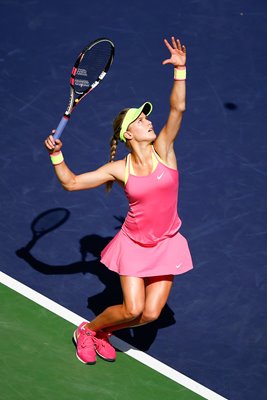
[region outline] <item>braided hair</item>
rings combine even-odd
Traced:
[[[116,153],[120,134],[120,131],[123,120],[129,108],[125,108],[120,112],[114,120],[113,123],[113,135],[110,141],[110,155],[109,162],[113,162],[115,158]],[[110,192],[111,189],[114,181],[110,181],[106,183],[106,192]]]

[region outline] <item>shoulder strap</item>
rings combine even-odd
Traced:
[[[158,161],[164,165],[166,166],[168,165],[164,162],[156,151],[153,145],[152,146],[153,154],[157,160]]]
[[[127,182],[129,177],[130,171],[130,153],[129,153],[126,158],[125,173],[124,181],[124,185],[126,185]]]

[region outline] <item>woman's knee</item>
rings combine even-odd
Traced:
[[[144,308],[145,307],[141,304],[136,305],[124,306],[124,310],[125,320],[129,320],[129,321],[137,318],[142,315]]]
[[[158,319],[161,313],[161,308],[160,310],[158,309],[146,310],[146,308],[143,312],[142,317],[142,322],[147,323],[155,321]]]

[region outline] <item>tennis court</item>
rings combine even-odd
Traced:
[[[110,2],[64,1],[2,0],[0,17],[2,37],[0,48],[1,128],[0,264],[1,276],[0,294],[1,302],[1,394],[4,399],[69,399],[74,397],[104,399],[194,399],[265,400],[266,396],[266,160],[266,70],[267,6],[264,0],[214,0],[153,2]],[[121,189],[115,186],[108,195],[103,188],[75,193],[65,192],[57,182],[42,141],[58,123],[65,109],[69,94],[68,82],[70,69],[81,48],[89,41],[99,37],[109,37],[116,46],[114,62],[103,83],[79,105],[62,136],[64,155],[70,167],[77,173],[95,169],[108,159],[113,117],[123,108],[149,101],[153,103],[152,121],[156,132],[160,130],[168,114],[170,93],[173,77],[172,69],[160,64],[167,55],[162,39],[178,36],[188,47],[187,107],[180,135],[175,145],[180,170],[179,214],[183,222],[181,232],[188,238],[195,269],[176,278],[169,300],[159,320],[147,326],[118,332],[113,339],[118,351],[118,360],[111,364],[98,359],[96,366],[85,366],[77,361],[71,337],[76,324],[82,319],[90,320],[107,306],[121,300],[118,278],[99,263],[99,252],[118,231],[127,212],[127,202]],[[52,210],[65,210],[60,222],[40,237],[35,237],[34,226],[41,217],[51,215]],[[125,154],[124,146],[120,146],[118,157]]]

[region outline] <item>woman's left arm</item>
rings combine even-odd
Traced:
[[[164,42],[170,53],[170,58],[163,61],[162,65],[171,64],[174,66],[174,82],[170,98],[170,112],[166,123],[154,143],[154,147],[163,160],[168,164],[173,162],[174,153],[173,146],[174,141],[176,138],[180,128],[183,114],[186,108],[186,83],[185,85],[186,77],[186,47],[179,42],[181,41],[172,37],[172,46],[165,38]]]

